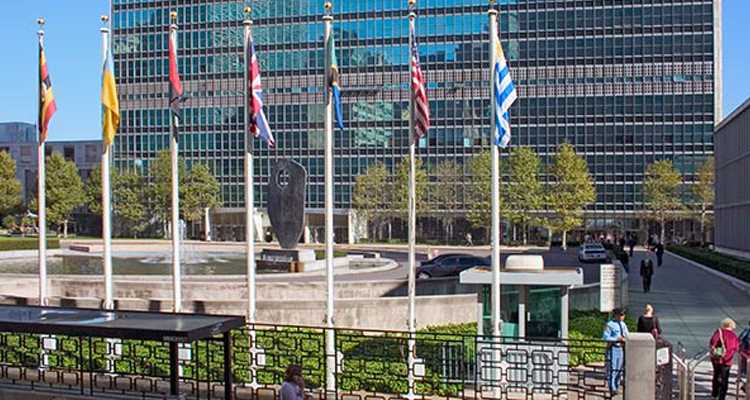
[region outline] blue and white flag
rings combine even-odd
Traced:
[[[499,38],[496,41],[496,57],[494,67],[495,80],[494,87],[495,124],[497,128],[495,142],[500,148],[506,148],[510,141],[511,135],[509,110],[514,101],[517,99],[517,93],[509,72],[508,66]]]

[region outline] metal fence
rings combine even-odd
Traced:
[[[419,332],[410,336],[407,332],[271,325],[257,324],[233,332],[233,375],[235,380],[234,395],[236,399],[277,399],[286,367],[291,364],[302,365],[309,394],[319,399],[334,397],[343,400],[377,400],[404,397],[411,392],[415,398],[429,399],[613,399],[607,386],[607,348],[604,342],[593,340],[558,340],[494,337],[453,333]],[[141,398],[166,398],[169,390],[169,344],[161,342],[99,338],[0,333],[0,386],[36,390],[74,392],[99,398],[126,396]],[[224,364],[221,338],[179,345],[180,391],[188,398],[223,399]],[[326,333],[333,331],[335,354],[326,354]],[[415,343],[414,363],[409,362],[409,342]],[[334,392],[326,392],[327,381],[332,376],[335,381]]]

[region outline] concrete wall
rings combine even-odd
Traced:
[[[716,190],[715,209],[715,235],[714,239],[717,250],[724,251],[729,254],[750,258],[750,190],[750,185],[747,185],[747,178],[750,173],[750,98],[721,123],[716,129],[714,137],[715,145],[715,186]]]

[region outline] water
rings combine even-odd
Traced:
[[[244,255],[213,253],[211,254],[194,254],[182,264],[182,273],[188,275],[241,275],[246,273],[246,263]],[[171,275],[171,255],[154,254],[137,257],[113,257],[113,271],[115,275]],[[59,256],[49,257],[47,265],[48,274],[85,275],[103,275],[103,262],[100,256],[74,255]],[[37,259],[32,259],[4,261],[0,262],[0,273],[11,273],[34,274],[38,272]],[[272,272],[259,270],[259,274]]]

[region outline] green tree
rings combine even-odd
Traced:
[[[86,203],[87,207],[92,214],[101,215],[102,211],[102,178],[101,165],[99,163],[91,172],[86,183],[85,191]]]
[[[149,198],[153,213],[162,224],[163,231],[166,235],[167,229],[167,224],[171,217],[171,184],[172,180],[171,165],[171,156],[169,150],[162,150],[157,154],[157,158],[149,165],[149,175],[151,180]],[[184,194],[186,171],[185,162],[181,158],[178,163],[179,185],[179,194],[181,201]]]
[[[562,249],[567,251],[567,232],[581,226],[583,222],[584,208],[595,201],[596,195],[594,184],[589,172],[585,159],[577,155],[573,146],[567,142],[559,147],[550,170],[552,180],[550,190],[548,194],[548,202],[554,214],[550,219],[550,226],[562,232]]]
[[[16,178],[16,163],[9,153],[5,151],[0,151],[0,216],[12,212],[21,202],[21,184]]]
[[[471,176],[469,189],[467,195],[467,219],[472,227],[484,229],[488,238],[491,222],[491,164],[491,151],[485,151],[474,156],[468,163],[468,170]],[[506,215],[507,191],[502,183],[502,178],[499,187],[499,202],[501,218]],[[500,162],[499,167],[501,178],[507,169],[507,166]]]
[[[697,182],[692,186],[692,190],[696,203],[696,210],[700,221],[701,243],[705,245],[706,239],[706,225],[711,222],[708,220],[709,210],[713,207],[715,199],[715,162],[714,157],[709,157],[701,166],[697,172]]]
[[[510,180],[507,191],[507,215],[513,223],[521,225],[523,229],[523,243],[527,244],[527,235],[528,225],[539,221],[539,213],[543,207],[544,201],[544,188],[539,179],[541,161],[538,155],[530,147],[518,147],[513,150],[510,159]]]
[[[665,237],[665,225],[668,220],[676,219],[679,214],[684,208],[681,196],[681,191],[683,182],[683,178],[680,172],[675,168],[670,160],[659,160],[647,166],[644,182],[644,200],[646,204],[647,216],[660,224],[660,242],[664,243]]]
[[[491,156],[489,151],[485,151],[474,156],[468,163],[468,169],[471,175],[471,183],[468,195],[469,200],[467,206],[467,218],[472,227],[477,228],[489,229],[491,221],[490,199],[491,195]]]
[[[395,216],[405,221],[408,219],[409,169],[409,158],[405,156],[400,163],[396,172],[394,188],[393,211]],[[415,163],[415,177],[416,189],[415,187],[416,212],[417,216],[423,215],[429,209],[429,205],[427,201],[427,190],[428,180],[427,173],[423,167],[421,159],[416,158]]]
[[[112,191],[113,205],[113,213],[117,221],[116,225],[121,232],[136,238],[146,229],[148,222],[148,211],[147,204],[148,188],[144,185],[145,179],[137,170],[129,170],[114,176]]]
[[[203,216],[206,208],[216,208],[221,206],[220,191],[220,187],[219,183],[206,164],[199,163],[193,164],[190,172],[184,181],[185,187],[182,195],[184,199],[181,205],[181,209],[186,220],[193,222],[199,221]]]
[[[47,160],[45,186],[46,184],[46,195],[47,217],[50,222],[58,226],[63,226],[63,237],[67,238],[68,226],[71,215],[74,210],[85,203],[86,199],[82,181],[79,175],[78,170],[74,162],[65,160],[62,154],[58,152],[54,152]]]
[[[364,174],[357,176],[353,192],[353,207],[364,217],[371,222],[376,232],[379,239],[382,239],[382,231],[383,225],[387,222],[389,214],[388,211],[391,207],[390,198],[391,190],[388,190],[389,182],[389,175],[385,165],[380,161],[369,166]]]
[[[434,182],[431,190],[433,209],[437,210],[437,216],[444,226],[446,238],[453,237],[453,229],[458,210],[461,208],[461,194],[460,190],[463,179],[463,171],[461,166],[453,160],[447,160],[437,164],[434,170]]]

